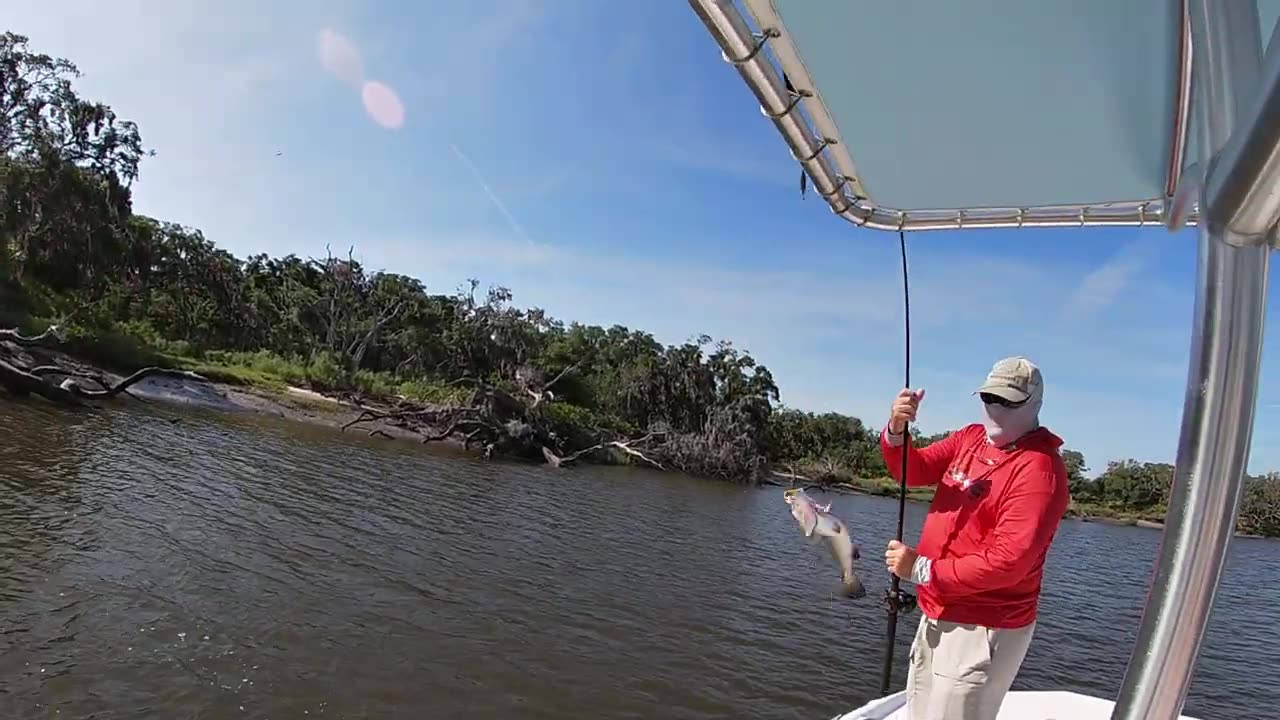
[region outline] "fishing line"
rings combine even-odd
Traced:
[[[887,695],[890,687],[899,611],[909,612],[914,603],[914,598],[900,590],[900,577],[893,573],[890,588],[886,593],[885,603],[887,607],[887,631],[881,681],[881,696]],[[904,387],[910,389],[910,302],[908,266],[904,231],[899,230],[902,273],[905,347],[904,362]],[[910,441],[910,423],[903,428],[902,461],[899,488],[896,539],[900,544],[903,539],[908,467],[908,445]]]

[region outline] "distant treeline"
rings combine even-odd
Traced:
[[[239,259],[205,238],[199,230],[133,213],[130,187],[148,153],[136,124],[119,118],[109,106],[81,98],[71,83],[79,73],[71,62],[29,51],[25,36],[0,35],[0,311],[9,322],[37,329],[56,321],[70,330],[70,348],[78,354],[122,370],[159,362],[223,371],[223,379],[255,384],[287,383],[441,405],[464,402],[462,388],[487,383],[515,397],[534,395],[520,412],[524,430],[556,453],[567,454],[609,441],[644,442],[646,459],[698,474],[748,481],[762,480],[772,468],[823,481],[863,482],[887,476],[876,441],[879,427],[845,415],[807,413],[781,406],[773,376],[747,353],[706,336],[667,346],[645,331],[562,322],[537,309],[516,308],[510,290],[469,281],[455,292],[431,293],[415,277],[367,270],[347,251],[315,258],[254,256]],[[1089,482],[1081,453],[1066,451],[1076,512],[1162,518],[1173,471],[1167,464],[1112,462],[1097,479]],[[1250,480],[1239,528],[1257,534],[1280,535],[1280,478],[1268,475]]]

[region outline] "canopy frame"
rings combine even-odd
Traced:
[[[977,228],[1057,227],[1196,225],[1199,208],[1181,202],[1170,211],[1183,174],[1183,159],[1187,145],[1191,99],[1190,24],[1183,4],[1177,83],[1164,196],[1093,204],[1046,205],[1023,207],[986,207],[903,210],[877,204],[863,186],[853,157],[770,0],[741,0],[755,21],[751,23],[732,0],[689,0],[691,5],[722,49],[723,59],[734,66],[760,102],[761,112],[772,121],[815,188],[837,215],[856,225],[879,230],[906,231]]]

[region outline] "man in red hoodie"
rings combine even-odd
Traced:
[[[886,567],[896,575],[915,584],[922,617],[912,646],[906,693],[910,720],[994,720],[1027,652],[1033,634],[1046,554],[1069,501],[1067,472],[1059,451],[1063,441],[1038,422],[1044,387],[1040,369],[1023,357],[1012,357],[997,362],[977,392],[982,402],[984,422],[970,425],[923,449],[916,449],[903,437],[909,422],[914,421],[924,391],[903,390],[893,402],[890,419],[881,437],[882,454],[890,472],[900,480],[903,452],[907,453],[909,486],[937,486],[916,548],[891,540],[885,553]]]

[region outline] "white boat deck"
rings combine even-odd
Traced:
[[[1007,695],[998,716],[998,720],[1110,720],[1114,705],[1112,701],[1067,691],[1013,691]],[[899,692],[892,695],[875,700],[853,711],[836,717],[831,720],[906,720],[905,693]],[[1179,720],[1196,720],[1187,716],[1179,716]]]

